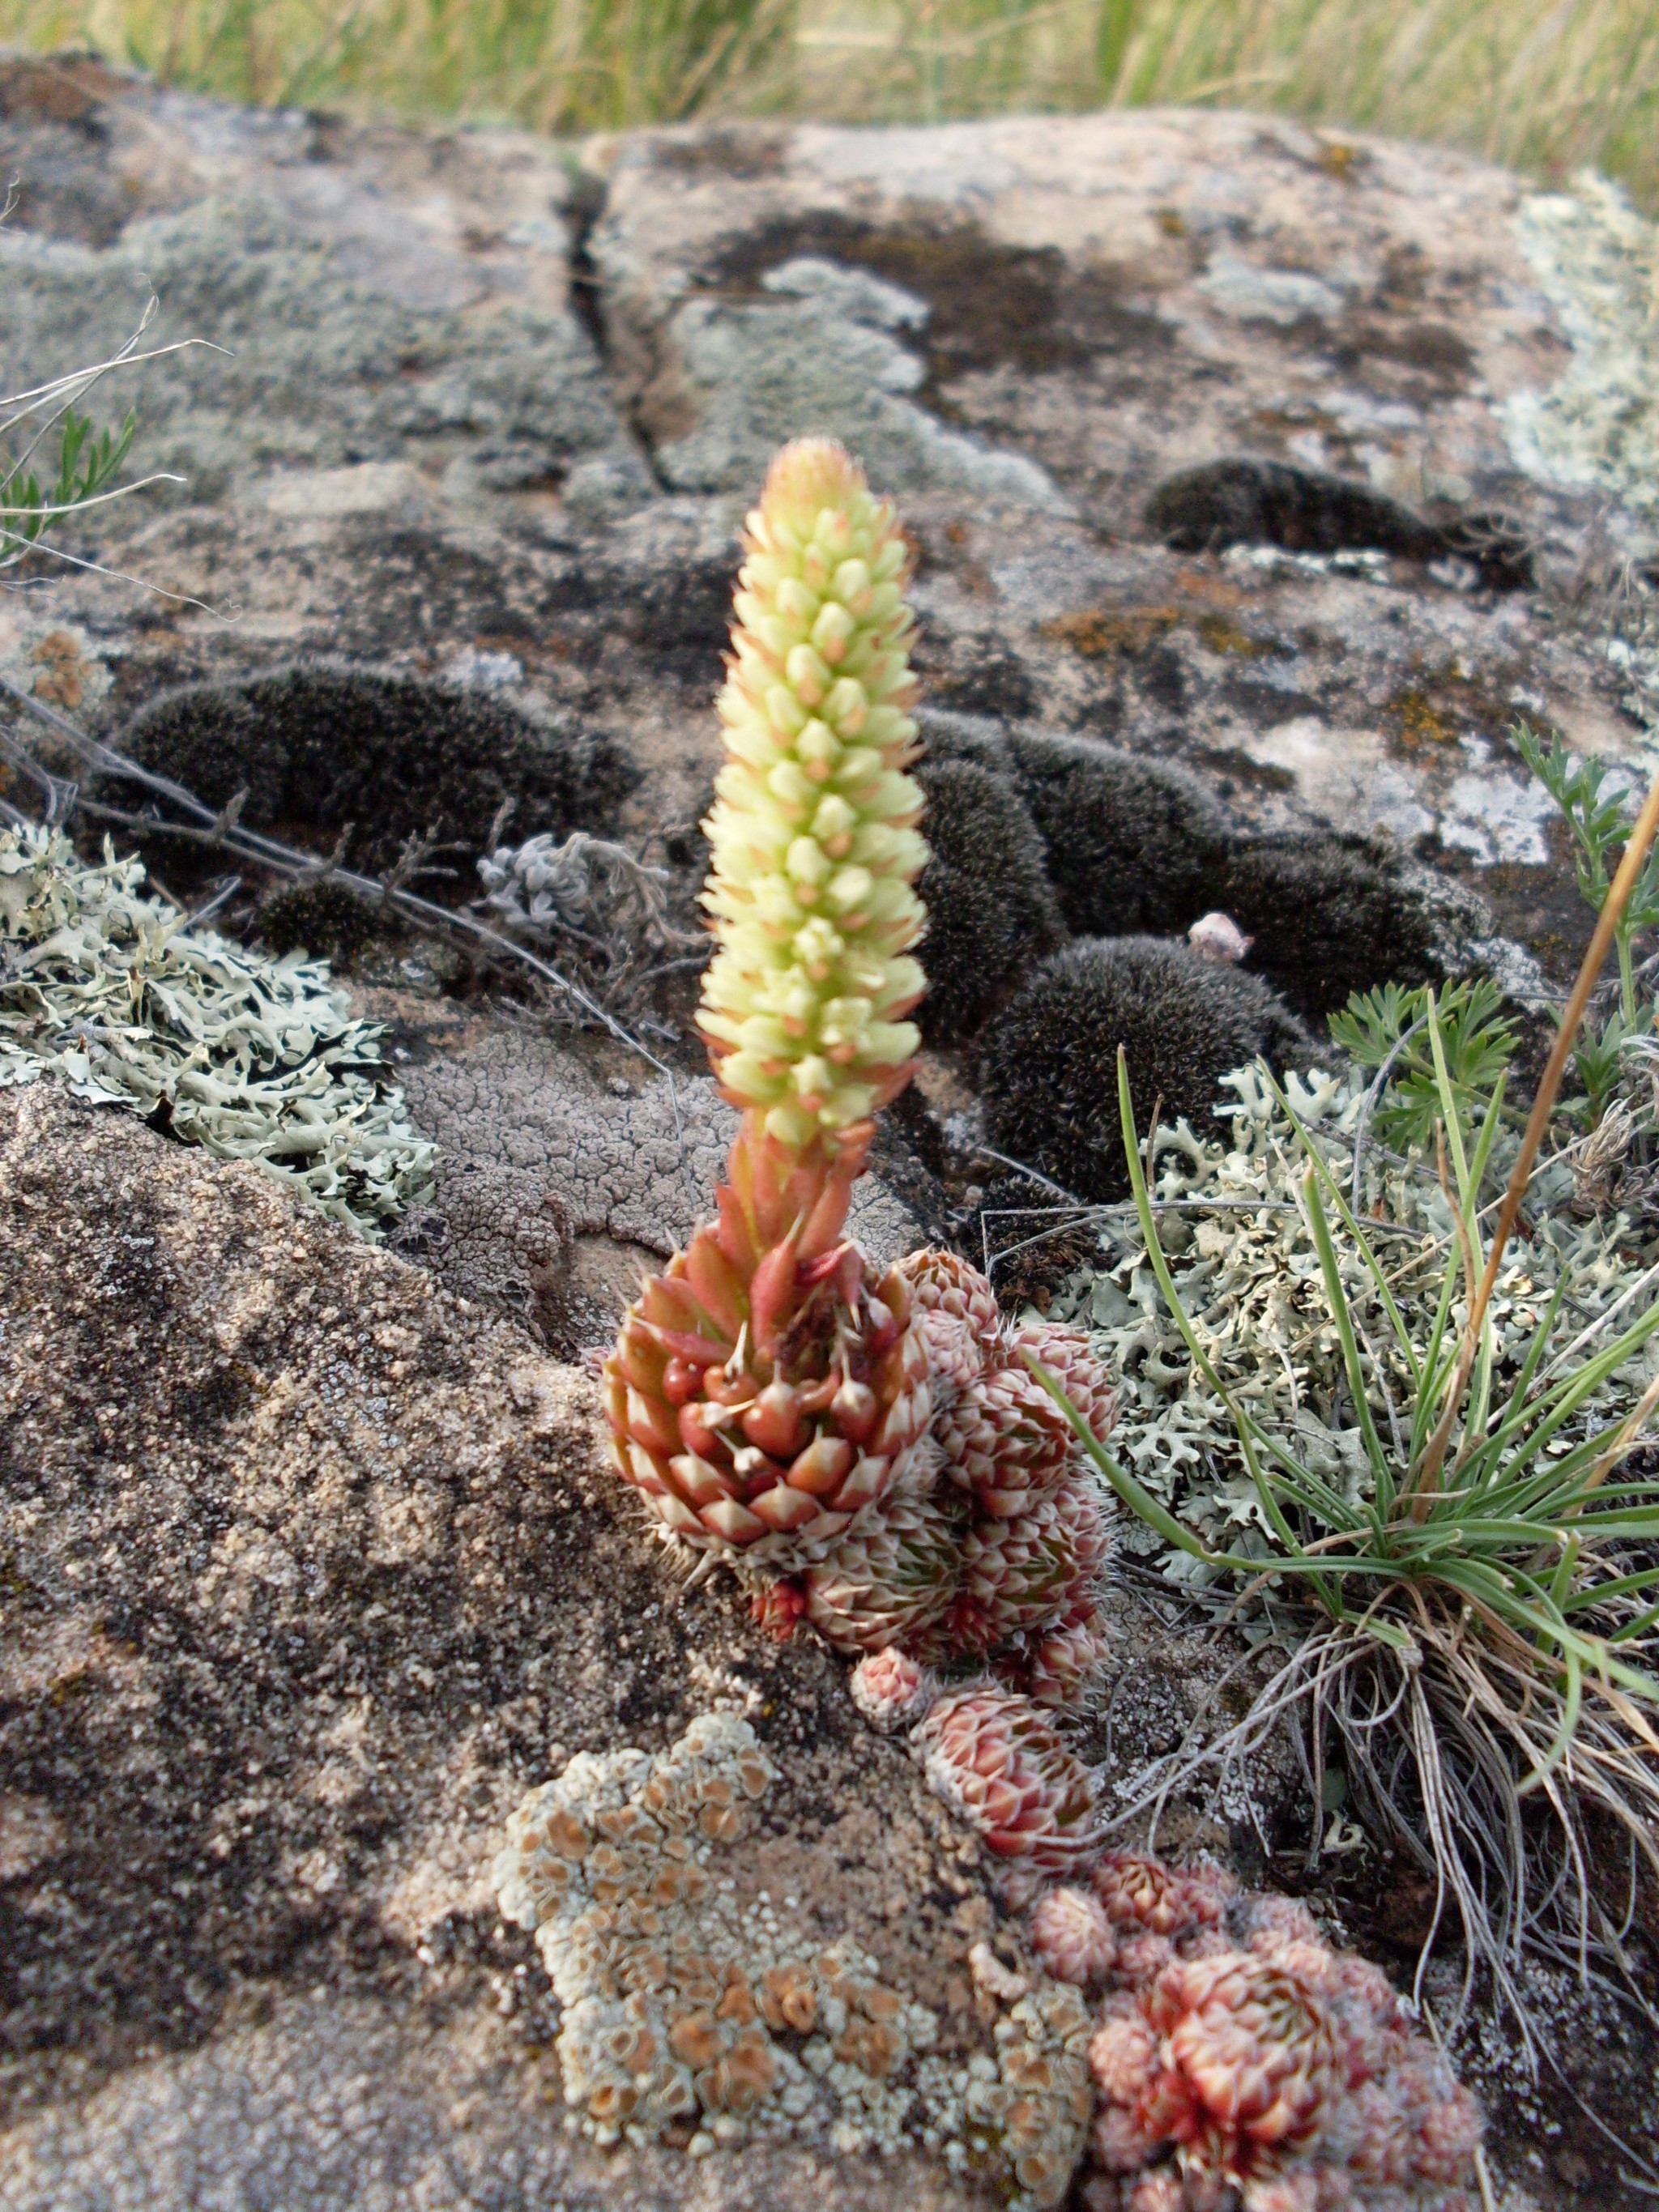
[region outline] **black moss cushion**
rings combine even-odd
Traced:
[[[1138,936],[1077,943],[1046,960],[988,1031],[980,1065],[988,1133],[998,1150],[1053,1178],[1080,1199],[1109,1202],[1128,1190],[1117,1096],[1116,1059],[1120,1043],[1127,1051],[1137,1125],[1144,1135],[1156,1106],[1165,1124],[1184,1118],[1199,1133],[1218,1133],[1224,1126],[1213,1115],[1221,1076],[1262,1054],[1276,1070],[1318,1060],[1316,1042],[1266,981],[1237,969],[1206,962],[1182,943]]]
[[[1413,985],[1437,976],[1431,922],[1424,904],[1389,861],[1358,838],[1289,833],[1236,846],[1218,883],[1215,903],[1255,940],[1246,965],[1267,979],[1300,1015],[1322,1030],[1326,1017],[1345,1006],[1351,994],[1393,980]]]
[[[929,915],[922,957],[930,987],[918,1017],[928,1042],[971,1042],[984,1021],[1036,962],[1064,941],[1066,933],[1045,872],[1043,842],[1012,782],[970,760],[923,761],[915,770],[928,801],[921,826],[933,854],[917,887]]]
[[[503,799],[514,799],[511,835],[519,839],[544,830],[562,836],[578,826],[603,835],[638,774],[608,738],[548,729],[509,700],[413,676],[330,660],[282,666],[252,678],[185,684],[152,699],[118,735],[116,744],[142,764],[182,783],[216,808],[246,787],[244,818],[251,827],[289,831],[325,846],[349,823],[356,825],[349,854],[353,866],[380,873],[393,865],[407,837],[430,832],[464,848],[458,863],[464,896],[477,890],[470,869]],[[175,845],[170,857],[175,875],[183,858]]]

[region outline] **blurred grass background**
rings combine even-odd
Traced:
[[[1623,181],[1646,207],[1659,210],[1659,0],[0,0],[0,42],[41,48],[87,45],[173,82],[258,102],[506,121],[556,134],[735,114],[805,114],[843,121],[926,120],[1006,111],[1190,101],[1273,109],[1324,122],[1453,143],[1554,180],[1588,163]]]

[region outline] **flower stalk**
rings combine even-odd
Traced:
[[[837,444],[810,440],[784,447],[747,522],[727,678],[718,703],[727,748],[707,823],[714,862],[702,899],[719,945],[706,976],[698,1022],[723,1096],[744,1114],[717,1199],[718,1214],[630,1305],[605,1374],[617,1465],[674,1540],[769,1565],[805,1566],[902,1474],[930,1421],[927,1348],[913,1319],[911,1288],[896,1269],[880,1280],[844,1232],[848,1205],[874,1132],[873,1115],[908,1082],[920,1034],[907,1018],[926,986],[914,947],[926,916],[912,886],[927,856],[916,825],[923,795],[905,770],[916,748],[908,657],[908,550],[891,507],[872,497],[862,473]]]

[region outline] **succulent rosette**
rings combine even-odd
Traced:
[[[1194,1929],[1219,1927],[1237,1885],[1220,1869],[1204,1866],[1182,1869],[1148,1854],[1114,1850],[1103,1853],[1092,1873],[1092,1887],[1113,1924],[1125,1933],[1180,1937]]]
[[[1118,1409],[1116,1392],[1094,1353],[1085,1332],[1060,1323],[1045,1322],[1023,1325],[1013,1333],[1009,1348],[1013,1357],[1027,1352],[1054,1375],[1098,1442],[1105,1443],[1116,1423]]]
[[[930,1631],[953,1602],[960,1565],[960,1530],[933,1495],[897,1498],[830,1547],[823,1560],[805,1569],[799,1577],[805,1616],[826,1641],[840,1650],[874,1653],[901,1644],[920,1652]]]
[[[1101,1904],[1087,1889],[1068,1885],[1049,1890],[1038,1900],[1030,1915],[1030,1931],[1032,1948],[1047,1972],[1084,1989],[1104,1980],[1117,1961],[1116,1934]]]
[[[994,1664],[999,1679],[1022,1691],[1038,1704],[1059,1710],[1074,1709],[1090,1700],[1103,1674],[1109,1647],[1092,1607],[1084,1620],[1043,1630]]]
[[[1039,1496],[1059,1488],[1072,1463],[1073,1430],[1058,1406],[1024,1365],[999,1365],[968,1380],[937,1420],[934,1434],[944,1455],[945,1477],[972,1495],[977,1509],[989,1517],[1012,1517],[1028,1508]]]
[[[896,1649],[889,1648],[861,1658],[851,1676],[850,1688],[854,1701],[866,1718],[881,1733],[888,1734],[921,1721],[938,1694],[938,1684],[930,1671]]]
[[[1116,2198],[1127,2211],[1212,2212],[1226,2203],[1253,2212],[1467,2212],[1482,2125],[1479,2107],[1438,2051],[1416,2033],[1385,1974],[1354,1954],[1332,1950],[1304,1907],[1279,1896],[1237,1899],[1203,1869],[1181,1872],[1146,1856],[1113,1853],[1096,1873],[1093,1899],[1117,1948],[1109,1972],[1121,1988],[1106,2000],[1089,2058],[1099,2094],[1094,2141],[1097,2165],[1121,2179]],[[1075,1968],[1095,1967],[1098,1955],[1075,1892],[1053,1891],[1031,1916],[1034,1947]]]
[[[1052,1873],[1074,1867],[1096,1842],[1093,1789],[1088,1773],[1056,1732],[1049,1717],[1022,1695],[982,1681],[939,1698],[913,1735],[932,1788],[981,1834],[992,1854]]]
[[[1216,1956],[1173,1961],[1142,1992],[1133,2013],[1105,2022],[1091,2045],[1091,2063],[1105,2105],[1097,2128],[1097,2154],[1109,2171],[1131,2172],[1170,2145],[1183,2177],[1241,2190],[1286,2150],[1305,2144],[1320,2133],[1344,2086],[1334,2028],[1321,2002],[1291,1976],[1253,1954],[1226,1951]]]
[[[911,886],[927,854],[915,826],[923,799],[904,768],[915,745],[908,661],[907,550],[895,518],[839,446],[809,440],[781,453],[747,528],[727,680],[718,702],[728,750],[706,828],[714,858],[704,898],[719,946],[705,979],[700,1023],[723,1095],[744,1109],[713,1224],[701,1229],[629,1309],[605,1376],[617,1466],[674,1540],[762,1565],[804,1565],[886,1493],[925,1437],[931,1414],[927,1352],[902,1273],[878,1277],[844,1232],[847,1206],[874,1129],[870,1116],[907,1082],[919,1034],[906,1017],[926,986],[911,947],[925,917]]]
[[[985,1657],[1055,1623],[1075,1597],[1083,1577],[1075,1529],[1055,1498],[1037,1498],[1022,1513],[1006,1521],[981,1516],[971,1522],[961,1537],[956,1584],[938,1624],[917,1648],[937,1663],[951,1657]]]

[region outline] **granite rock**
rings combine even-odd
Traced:
[[[501,1926],[488,1876],[507,1812],[575,1750],[667,1743],[696,1712],[721,1703],[750,1717],[784,1774],[750,1855],[756,1878],[831,1935],[850,1931],[891,1978],[941,2013],[945,2049],[977,2049],[985,2037],[964,1959],[997,1923],[977,1850],[933,1799],[903,1751],[866,1729],[822,1645],[763,1636],[733,1593],[689,1598],[602,1462],[595,1383],[541,1355],[515,1325],[457,1300],[428,1273],[322,1219],[252,1168],[220,1164],[45,1082],[0,1097],[0,1455],[7,1587],[0,1662],[0,1874],[8,2063],[0,2096],[0,2203],[15,2212],[120,2205],[407,2205],[525,2212],[552,2203],[878,2206],[892,2186],[939,2212],[983,2200],[916,2160],[877,2168],[776,2148],[713,2170],[655,2148],[612,2158],[562,2132],[550,1993],[529,1939]]]

